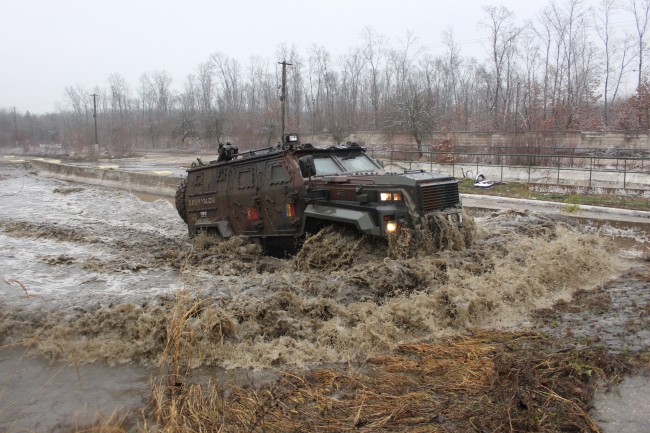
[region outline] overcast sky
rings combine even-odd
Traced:
[[[499,2],[480,0],[323,0],[319,1],[305,0],[263,1],[259,0],[148,1],[132,0],[0,0],[0,109],[16,106],[18,111],[45,112],[53,110],[55,102],[63,101],[64,86],[81,84],[90,89],[96,85],[105,86],[109,75],[115,72],[123,74],[134,89],[142,72],[165,69],[174,77],[173,88],[180,89],[186,76],[211,54],[220,51],[245,63],[253,54],[274,60],[278,44],[296,44],[304,57],[312,44],[325,46],[333,56],[345,53],[352,46],[359,43],[361,30],[368,25],[396,42],[410,30],[434,53],[443,52],[439,37],[443,29],[452,25],[456,40],[461,42],[463,55],[472,55],[482,60],[487,56],[478,40],[487,34],[476,25],[483,16],[482,5],[503,5],[514,11],[519,22],[532,18],[548,0],[503,0]]]

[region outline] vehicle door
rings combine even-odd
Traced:
[[[293,185],[293,172],[287,167],[284,159],[276,159],[271,161],[267,161],[263,171],[264,175],[263,185],[261,197],[262,201],[261,208],[265,221],[265,232],[271,235],[284,235],[296,233],[300,224],[296,213],[295,198],[296,194]]]
[[[260,231],[259,211],[256,205],[259,201],[258,193],[257,170],[257,164],[253,163],[245,166],[234,167],[229,171],[228,188],[228,196],[227,198],[230,210],[230,215],[231,223],[236,234],[254,235]]]

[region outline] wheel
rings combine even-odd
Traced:
[[[180,183],[177,189],[175,196],[175,205],[179,215],[183,220],[183,221],[187,223],[187,214],[185,202],[186,191],[187,183],[187,179],[183,179]]]

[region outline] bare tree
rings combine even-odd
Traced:
[[[171,91],[170,87],[173,80],[170,74],[164,70],[154,71],[152,75],[152,83],[150,84],[153,88],[156,99],[157,108],[158,112],[167,113],[171,107]]]
[[[637,87],[640,87],[642,83],[643,61],[647,46],[646,35],[650,18],[650,0],[627,0],[622,3],[624,8],[633,14],[635,22],[635,26],[637,33],[637,46],[638,68],[638,83]]]
[[[111,95],[111,104],[113,113],[118,112],[121,121],[125,121],[125,114],[128,106],[130,95],[130,89],[129,85],[124,77],[118,73],[115,73],[110,75],[108,79]]]
[[[379,129],[380,125],[379,114],[380,110],[381,92],[381,68],[386,58],[388,39],[387,37],[374,31],[371,27],[365,27],[362,33],[362,37],[364,41],[364,45],[363,54],[369,67],[369,78],[368,76],[370,90],[368,95],[372,109],[372,122],[375,129]]]
[[[485,47],[489,57],[478,60],[463,54],[451,28],[442,32],[442,47],[438,53],[427,52],[410,32],[404,40],[392,41],[368,27],[361,32],[359,41],[342,55],[332,55],[325,46],[309,46],[302,58],[298,47],[281,45],[272,58],[255,56],[242,63],[223,53],[212,54],[181,82],[175,82],[167,71],[145,72],[132,87],[120,73],[111,74],[104,86],[67,86],[57,114],[50,116],[31,116],[25,122],[24,136],[60,139],[79,148],[92,141],[92,93],[98,94],[98,124],[103,145],[121,151],[135,145],[159,148],[184,146],[192,135],[215,146],[221,140],[238,140],[242,149],[262,143],[272,144],[279,136],[279,99],[280,69],[275,65],[278,59],[292,62],[288,77],[287,126],[297,132],[329,132],[336,143],[344,142],[353,130],[375,130],[411,136],[420,149],[434,130],[508,130],[523,128],[530,130],[554,130],[592,128],[634,128],[647,124],[647,110],[625,93],[626,73],[637,66],[638,82],[645,85],[645,60],[650,0],[599,0],[595,10],[587,9],[585,0],[550,0],[532,23],[518,21],[507,7],[487,6],[479,26],[490,35]],[[635,29],[632,37],[613,22],[620,16],[635,17]],[[0,130],[0,143],[14,143],[13,133]],[[647,97],[646,86],[635,97]]]
[[[423,155],[423,141],[433,130],[435,126],[435,122],[430,113],[430,109],[427,105],[426,93],[424,87],[422,77],[414,74],[400,89],[396,97],[394,107],[391,113],[391,117],[386,126],[386,131],[390,134],[397,132],[405,132],[410,134],[416,142],[420,159]]]
[[[604,60],[603,71],[604,75],[603,92],[603,116],[605,125],[608,124],[611,106],[615,101],[622,79],[623,75],[626,71],[632,59],[630,55],[630,36],[626,34],[623,38],[616,37],[613,27],[612,18],[618,6],[617,0],[600,0],[596,8],[592,11],[593,27],[601,42],[603,47],[602,53]]]
[[[499,100],[500,100],[504,76],[504,69],[507,69],[515,49],[517,36],[522,32],[522,28],[515,25],[514,21],[515,17],[514,13],[503,6],[498,7],[492,6],[484,6],[483,9],[487,16],[483,20],[479,21],[479,26],[489,31],[489,45],[488,52],[491,57],[492,65],[494,72],[494,92],[490,109],[494,114],[494,125],[496,129],[500,127],[504,124],[498,120],[499,116]]]

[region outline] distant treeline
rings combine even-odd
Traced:
[[[94,142],[93,93],[98,94],[97,107],[100,145],[122,153],[135,148],[177,148],[187,146],[189,140],[211,149],[227,138],[247,147],[274,144],[280,137],[279,103],[281,68],[276,61],[286,60],[293,65],[288,69],[287,130],[305,133],[326,131],[338,142],[344,142],[352,130],[381,131],[388,136],[406,136],[419,145],[437,131],[611,130],[650,129],[650,85],[646,77],[647,27],[650,22],[650,0],[601,0],[591,9],[581,0],[552,1],[536,14],[534,21],[522,23],[505,7],[484,7],[484,17],[478,24],[486,33],[482,42],[488,54],[483,62],[464,55],[451,27],[441,32],[444,53],[435,56],[410,33],[401,41],[392,41],[368,27],[362,31],[359,43],[343,55],[332,56],[325,47],[312,45],[306,58],[300,55],[296,46],[281,46],[272,58],[252,57],[245,65],[222,53],[213,54],[183,81],[182,90],[173,90],[171,74],[163,70],[143,73],[137,83],[129,83],[119,72],[109,75],[106,85],[90,89],[77,85],[65,87],[64,97],[53,114],[16,113],[19,144],[56,143],[81,150]],[[0,146],[15,144],[13,110],[0,110]],[[623,94],[624,82],[637,89],[634,94]]]

